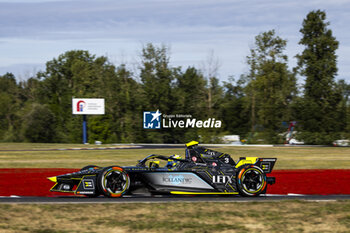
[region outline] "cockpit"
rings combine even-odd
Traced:
[[[153,169],[165,169],[172,170],[182,167],[180,168],[190,167],[194,164],[202,165],[206,166],[209,165],[213,165],[217,166],[221,164],[226,164],[231,166],[235,166],[236,164],[229,154],[219,152],[200,146],[198,146],[198,142],[194,141],[186,144],[185,157],[184,159],[178,155],[166,156],[153,154],[148,156],[142,160],[140,160],[137,166],[146,168],[147,167]],[[163,163],[159,162],[163,161]]]
[[[224,162],[225,164],[229,164],[233,166],[235,166],[235,162],[234,161],[231,157],[230,155],[220,152],[215,151],[201,146],[198,146],[198,142],[194,141],[192,141],[186,144],[186,160],[188,160],[192,161],[196,163],[204,163],[211,162],[214,160],[220,160]]]

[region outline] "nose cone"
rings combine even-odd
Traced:
[[[53,182],[57,183],[57,177],[55,176],[53,177],[47,177],[47,179]]]

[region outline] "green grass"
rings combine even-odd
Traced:
[[[117,165],[125,166],[126,165],[135,165],[137,161],[150,154],[159,154],[168,155],[179,154],[184,156],[185,148],[177,149],[131,149],[109,150],[90,150],[56,151],[3,151],[10,148],[18,150],[25,150],[38,148],[42,149],[63,148],[77,148],[90,147],[93,145],[55,144],[45,144],[13,143],[9,144],[5,143],[0,143],[0,168],[16,168],[20,167],[27,168],[80,168],[89,164],[102,166]],[[275,157],[278,158],[275,169],[348,169],[350,166],[350,148],[330,147],[248,147],[229,147],[213,148],[216,150],[230,154],[236,162],[241,156]],[[102,145],[107,147],[112,145]]]
[[[283,201],[281,202],[255,202],[241,203],[237,202],[215,203],[204,202],[200,203],[128,203],[92,204],[76,204],[72,205],[62,204],[51,205],[43,204],[0,204],[0,232],[109,232],[348,232],[350,225],[350,201],[317,202],[297,201]]]

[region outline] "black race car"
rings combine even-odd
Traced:
[[[212,150],[198,145],[198,142],[193,141],[186,144],[186,150],[185,159],[177,155],[167,156],[152,154],[139,161],[136,166],[128,166],[122,167],[118,166],[100,167],[93,165],[87,166],[76,172],[47,178],[56,183],[49,191],[58,192],[67,192],[94,197],[101,195],[108,197],[120,197],[126,194],[132,194],[148,192],[152,194],[176,194],[189,195],[206,194],[223,195],[238,194],[244,196],[256,196],[266,193],[267,188],[267,184],[275,184],[275,177],[266,177],[266,174],[271,172],[277,159],[273,158],[241,157],[237,163],[232,159],[230,155]],[[165,165],[160,166],[160,160],[164,161]]]

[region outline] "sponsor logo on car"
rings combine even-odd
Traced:
[[[84,179],[83,182],[84,189],[94,189],[94,185],[93,180],[89,179]]]
[[[233,176],[223,175],[216,175],[218,176],[213,176],[212,181],[213,183],[222,184],[226,184],[224,185],[231,184],[234,182],[234,178]]]
[[[94,192],[90,191],[78,191],[77,194],[94,194]]]
[[[192,182],[192,178],[185,178],[184,176],[180,175],[176,176],[170,175],[167,177],[163,177],[163,182],[167,183],[171,183],[172,185],[187,184],[191,184]]]

